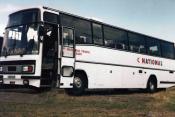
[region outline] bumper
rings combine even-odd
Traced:
[[[31,79],[27,80],[20,79],[22,80],[16,79],[4,79],[3,82],[3,84],[12,85],[27,85],[36,87],[40,87],[40,80],[35,80]],[[23,84],[26,82],[29,82],[27,84]]]
[[[26,77],[22,76],[15,76],[15,78],[11,78],[7,75],[4,75],[2,78],[2,84],[11,85],[19,85],[24,86],[24,85],[36,87],[40,87],[40,82],[41,82],[39,77],[33,77],[29,76],[31,77],[24,76]],[[0,81],[1,83],[1,78]]]

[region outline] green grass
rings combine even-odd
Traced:
[[[151,116],[155,117],[164,116],[168,117],[175,114],[175,90],[173,89],[166,92],[165,91],[159,92],[155,94],[139,93],[127,94],[120,94],[116,93],[107,95],[86,95],[78,97],[72,96],[67,95],[62,92],[55,90],[38,94],[25,94],[15,93],[7,100],[3,101],[2,102],[0,98],[0,116],[12,117],[10,116],[17,117],[29,117],[27,116],[34,117],[36,116],[41,117],[83,117],[113,117],[120,116],[118,117],[143,116]],[[11,94],[11,92],[7,92],[0,96],[5,96]],[[12,99],[16,97],[20,99],[17,101]]]
[[[175,92],[171,92],[171,94],[169,94],[168,98],[165,104],[165,108],[167,108],[167,110],[174,112],[175,112]]]

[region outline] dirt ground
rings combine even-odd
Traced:
[[[56,89],[49,91],[39,93],[33,90],[27,89],[22,89],[19,88],[15,89],[0,89],[0,117],[133,117],[131,116],[138,117],[175,117],[175,88],[172,88],[165,91],[160,91],[154,94],[149,94],[142,90],[118,90],[88,91],[82,96],[69,96],[65,94],[64,90]]]

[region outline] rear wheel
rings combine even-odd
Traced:
[[[66,89],[66,93],[68,93],[70,95],[78,95],[76,96],[81,95],[84,93],[85,89],[85,81],[83,79],[83,75],[81,74],[75,74],[75,76],[73,82],[73,88],[69,89]]]
[[[157,88],[157,85],[155,80],[151,79],[148,81],[147,88],[147,89],[149,93],[153,93],[156,92]]]

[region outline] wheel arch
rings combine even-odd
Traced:
[[[148,88],[148,83],[151,79],[152,80],[155,82],[157,88],[158,84],[157,78],[155,74],[151,74],[148,79],[147,82],[146,88],[147,86]]]
[[[88,88],[88,82],[89,84],[88,79],[88,77],[86,72],[85,71],[85,70],[80,69],[76,69],[75,71],[75,75],[78,74],[80,74],[84,76],[83,79],[85,82],[85,88]]]

